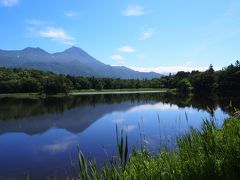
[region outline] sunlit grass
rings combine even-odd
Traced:
[[[158,153],[152,155],[146,148],[134,149],[129,155],[128,150],[128,137],[121,132],[119,137],[118,129],[116,129],[117,137],[118,156],[119,160],[115,161],[112,160],[100,169],[98,169],[95,161],[87,161],[81,151],[79,151],[79,176],[75,179],[155,179],[232,179],[240,179],[240,118],[233,118],[231,119],[227,119],[221,129],[218,128],[214,120],[207,120],[203,121],[201,130],[191,129],[189,133],[178,139],[177,151],[170,152],[166,150],[162,150]]]

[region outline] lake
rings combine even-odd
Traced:
[[[116,157],[116,125],[129,135],[129,146],[139,147],[144,146],[148,148],[153,153],[158,151],[160,147],[165,147],[170,151],[176,149],[176,136],[179,137],[188,132],[190,127],[200,128],[203,119],[215,117],[218,125],[221,126],[224,120],[232,111],[232,105],[239,107],[239,99],[208,98],[160,93],[147,93],[143,94],[111,94],[89,95],[76,96],[57,98],[36,99],[24,98],[0,98],[0,179],[11,178],[22,178],[26,173],[33,179],[57,175],[61,177],[73,175],[74,171],[77,170],[77,159],[78,145],[86,157],[98,160],[98,166],[109,160]]]

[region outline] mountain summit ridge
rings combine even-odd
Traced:
[[[140,72],[136,71],[124,66],[113,66],[105,64],[93,57],[85,51],[78,47],[73,46],[61,52],[50,53],[38,47],[27,47],[21,50],[0,50],[0,67],[19,68],[37,69],[47,71],[51,71],[56,73],[67,74],[75,76],[79,76],[92,77],[90,76],[109,78],[136,79],[149,79],[161,77],[163,75],[153,72]]]

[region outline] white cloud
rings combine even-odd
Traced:
[[[11,7],[17,4],[18,4],[19,0],[0,0],[0,3],[4,6]]]
[[[150,104],[140,105],[132,108],[131,107],[129,111],[134,111],[132,112],[138,111],[151,110],[155,109],[153,110],[174,110],[174,111],[178,109],[178,106],[169,104],[161,103],[158,103],[154,104]]]
[[[74,44],[74,38],[68,35],[64,30],[60,28],[51,27],[47,27],[38,31],[39,36],[60,42],[65,44],[72,45]]]
[[[123,61],[124,59],[121,55],[115,54],[113,55],[109,58],[115,61]]]
[[[47,38],[51,40],[59,42],[65,44],[69,45],[73,45],[75,44],[75,40],[73,37],[66,33],[64,29],[57,27],[55,27],[53,22],[45,21],[34,19],[29,19],[31,20],[26,20],[27,26],[28,24],[27,30],[27,34],[25,34],[29,37],[38,37]]]
[[[68,142],[63,142],[52,144],[46,145],[42,148],[46,151],[55,152],[65,152],[69,147],[70,146],[74,145],[72,144],[74,143],[70,141]]]
[[[131,6],[127,7],[127,8],[123,13],[124,16],[140,16],[145,14],[144,9],[143,7],[139,6]]]
[[[76,136],[71,136],[73,137],[69,137],[65,139],[63,139],[57,142],[55,142],[51,144],[47,144],[43,146],[43,151],[46,151],[54,153],[61,153],[66,151],[73,146],[77,146],[76,145],[78,142],[76,138]]]
[[[139,39],[141,40],[145,40],[150,38],[155,34],[155,30],[152,28],[147,28],[149,29],[145,29],[142,33]]]
[[[65,11],[65,16],[70,17],[78,16],[78,13],[73,11],[67,11],[66,13]]]
[[[118,49],[120,52],[130,53],[135,52],[135,49],[132,47],[127,45],[125,46],[124,46]]]
[[[137,127],[134,125],[125,125],[121,128],[126,132],[129,133],[136,129]]]

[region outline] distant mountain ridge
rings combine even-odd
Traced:
[[[129,79],[149,79],[161,77],[163,75],[153,72],[139,72],[123,66],[113,66],[107,65],[99,61],[80,48],[76,47],[72,47],[62,52],[50,53],[40,48],[28,47],[22,50],[0,50],[0,67],[19,68],[40,69],[38,70],[51,71],[57,73],[73,75],[74,76],[82,76],[89,77],[93,76],[98,77],[116,78]]]

